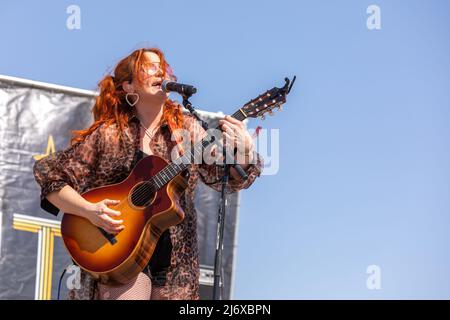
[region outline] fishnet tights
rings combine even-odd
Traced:
[[[168,297],[164,295],[163,291],[164,287],[153,286],[150,278],[145,274],[141,272],[136,279],[126,284],[118,286],[110,286],[98,283],[98,298],[101,300],[168,300]]]

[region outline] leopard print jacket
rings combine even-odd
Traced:
[[[127,177],[136,164],[140,148],[141,138],[139,121],[136,116],[131,116],[128,125],[121,136],[116,125],[101,125],[84,140],[38,161],[34,165],[34,176],[41,188],[41,207],[52,214],[57,215],[59,210],[45,198],[49,193],[62,189],[65,185],[69,185],[79,193],[83,193],[92,188],[120,182]],[[223,167],[213,164],[190,164],[188,186],[179,203],[185,212],[185,219],[179,224],[169,228],[172,247],[170,258],[170,265],[167,272],[163,293],[168,299],[199,299],[199,265],[197,239],[197,226],[196,211],[194,205],[194,191],[199,178],[205,183],[220,192],[220,179],[223,174]],[[162,123],[151,139],[150,146],[152,153],[163,158],[171,163],[171,151],[174,146],[168,126]],[[81,271],[81,289],[71,289],[68,294],[68,299],[98,299],[96,281],[88,272]],[[262,161],[261,157],[255,152],[257,161],[247,169],[248,179],[244,181],[230,178],[227,191],[231,193],[250,186],[261,173]],[[191,132],[202,129],[191,115],[184,115],[184,127]]]

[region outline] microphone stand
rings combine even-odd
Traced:
[[[217,231],[214,269],[213,300],[222,300],[223,290],[222,258],[223,248],[224,226],[227,201],[226,196],[226,187],[228,183],[230,174],[230,168],[232,165],[242,178],[246,180],[248,176],[239,164],[227,164],[225,160],[224,167],[224,173],[221,182],[221,191],[220,204],[218,212]],[[197,112],[189,101],[190,95],[183,95],[183,105],[201,124],[204,130],[208,131],[208,124],[200,118]],[[224,159],[226,160],[226,148],[222,147]]]

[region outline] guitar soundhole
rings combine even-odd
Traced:
[[[156,192],[154,190],[153,186],[148,183],[144,182],[137,184],[132,190],[130,199],[132,204],[137,207],[144,207],[149,205],[152,203],[156,196]]]

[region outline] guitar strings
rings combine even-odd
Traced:
[[[174,178],[178,173],[173,177],[166,182],[163,177],[161,177],[162,185],[160,186],[157,180],[158,175],[164,174],[166,177],[173,174],[169,168],[172,164],[172,162],[156,174],[149,180],[144,182],[141,186],[139,186],[137,191],[135,191],[134,196],[132,193],[132,199],[139,203],[145,200],[152,194],[148,195],[149,192],[156,192],[164,185]],[[195,152],[200,147],[202,148],[205,147],[203,144],[204,139],[197,144],[193,146]],[[187,159],[188,157],[191,158],[194,156],[192,152],[187,155],[182,156],[176,160],[179,160],[183,158]],[[181,171],[187,168],[182,166],[181,167]],[[176,165],[179,167],[180,170],[180,165]],[[184,162],[181,163],[184,164]]]
[[[138,201],[145,200],[146,195],[149,191],[156,192],[164,185],[172,180],[177,174],[162,185],[158,186],[157,182],[155,179],[161,172],[165,171],[168,165],[156,174],[150,180],[143,182],[139,189],[135,195]],[[232,115],[232,117],[242,121],[249,116],[241,110],[244,108],[241,108]],[[125,198],[121,199],[119,205],[112,207],[118,209],[124,207],[127,202],[123,201],[128,198],[128,193]],[[258,107],[254,107],[259,103],[253,103],[259,99],[254,99],[247,103],[244,107],[250,104],[258,111]],[[203,146],[204,137],[200,142],[202,148],[207,146]],[[190,153],[189,155],[191,159],[193,155]],[[258,100],[261,102],[264,100],[260,99]],[[188,167],[181,169],[181,171]],[[268,92],[266,96],[269,96]],[[194,149],[196,147],[194,144]],[[267,104],[264,106],[267,107]],[[133,194],[130,196],[133,197]],[[275,102],[275,100],[272,101]]]
[[[166,175],[168,174],[164,172],[170,165],[170,164],[164,168],[156,174],[149,180],[144,182],[139,186],[137,191],[131,195],[132,199],[138,203],[142,202],[151,196],[153,193],[158,191],[161,187],[167,183],[167,182],[160,186],[159,187],[158,183],[155,178],[162,172]],[[123,207],[125,204],[124,200],[128,198],[128,194],[126,197],[122,199],[120,204],[114,208],[118,208],[116,209]],[[239,110],[233,114],[232,117],[237,118],[243,117]],[[194,145],[194,153],[196,148],[197,148],[201,145],[203,149],[203,142],[206,137],[196,145]],[[193,154],[191,152],[188,157],[192,158]],[[168,182],[174,178],[172,177]],[[182,156],[181,158],[186,156]],[[181,169],[184,170],[185,168]]]
[[[142,183],[134,193],[132,193],[132,199],[138,203],[143,202],[152,195],[152,193],[156,192],[163,186],[172,180],[175,176],[180,173],[176,173],[169,181],[165,182],[164,177],[160,177],[163,184],[161,186],[155,178],[162,173],[166,176],[172,176],[174,173],[170,169],[166,169],[172,164],[170,164],[164,168],[156,174],[149,180]],[[201,144],[203,148],[203,141],[194,147],[194,149],[200,147]],[[180,172],[187,168],[182,166]],[[187,158],[185,154],[184,156],[180,157],[179,159],[183,158]],[[192,158],[192,153],[190,153],[188,157]],[[179,170],[181,165],[177,165]]]
[[[170,165],[170,164],[164,168],[156,174],[148,181],[144,181],[131,196],[133,200],[139,203],[144,201],[152,195],[152,193],[156,192],[169,182],[173,179],[173,177],[167,182],[164,181],[164,178],[161,177],[161,181],[164,182],[161,186],[155,178],[162,173],[166,176],[171,176],[174,174],[169,170],[167,173],[167,169]],[[182,167],[181,171],[186,169]],[[178,172],[174,177],[179,174]]]
[[[167,167],[160,171],[148,181],[145,181],[139,186],[137,188],[133,193],[131,193],[132,202],[134,202],[138,204],[148,199],[153,193],[158,191],[163,186],[168,182],[166,182],[160,186],[157,180],[154,178],[163,172],[164,174],[164,175],[168,176],[168,173],[163,171],[165,171]],[[128,198],[128,194],[123,200],[122,201]],[[175,176],[178,175],[177,173]],[[169,181],[172,180],[171,178]]]
[[[132,199],[139,203],[140,202],[144,201],[147,197],[149,191],[157,192],[162,186],[166,184],[167,182],[160,186],[159,186],[157,180],[156,182],[156,177],[162,173],[167,176],[167,172],[165,172],[171,164],[169,164],[149,180],[143,183],[143,185],[139,186],[138,189],[134,195],[132,195]],[[197,144],[193,146],[194,150],[194,155],[191,151],[188,155],[189,158],[195,157],[195,151],[200,152],[197,148],[201,148],[202,151],[204,147],[207,147],[203,143],[207,136],[206,136]],[[180,160],[182,158],[187,158],[185,155],[176,160]],[[155,190],[151,190],[152,187],[156,187]],[[169,168],[169,174],[172,175]],[[162,178],[163,183],[165,178]],[[184,170],[185,168],[181,169]],[[208,142],[210,141],[205,141]]]

